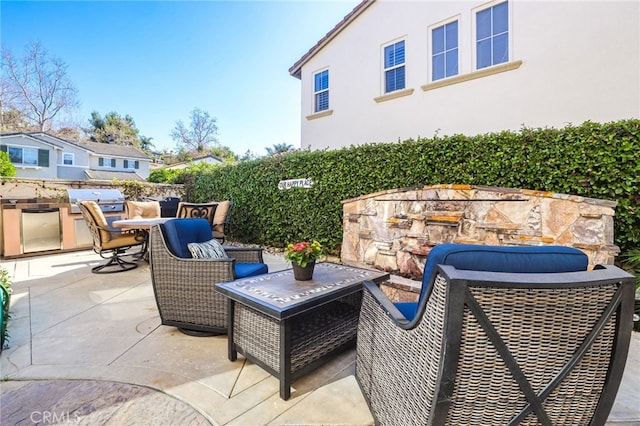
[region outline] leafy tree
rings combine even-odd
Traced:
[[[68,141],[81,141],[81,135],[79,129],[75,127],[63,127],[59,129],[52,132],[55,136]]]
[[[153,147],[156,146],[150,141],[154,138],[141,135],[139,137],[140,144],[140,148],[144,151],[147,152],[151,152]]]
[[[141,147],[141,142],[138,136],[139,130],[136,128],[135,123],[131,116],[127,115],[123,118],[116,112],[107,113],[103,119],[99,113],[94,111],[89,120],[91,127],[85,130],[88,134],[91,141],[105,143],[124,145],[132,145],[137,147]]]
[[[217,137],[218,128],[216,124],[216,118],[211,117],[209,113],[198,108],[194,108],[190,113],[191,121],[188,129],[181,120],[177,121],[175,127],[171,133],[171,137],[177,144],[180,149],[200,155],[209,149],[219,144]]]
[[[16,59],[8,48],[2,48],[3,92],[2,97],[11,102],[10,106],[22,112],[29,123],[37,127],[38,131],[46,131],[51,128],[53,119],[62,111],[70,112],[78,106],[78,91],[67,74],[67,66],[61,59],[49,55],[46,49],[38,42],[32,42],[27,47],[25,55],[21,60]],[[5,109],[4,102],[1,109]]]
[[[16,175],[15,167],[11,161],[8,153],[4,152],[0,152],[0,176],[5,177],[12,177]]]
[[[239,161],[250,161],[259,158],[259,156],[257,154],[250,150],[248,150],[240,157]]]
[[[233,163],[237,161],[238,157],[230,148],[225,146],[215,147],[210,149],[209,152],[213,155],[223,159],[225,163]]]
[[[278,144],[274,144],[272,148],[268,147],[265,148],[269,156],[273,156],[279,154],[293,151],[294,149],[293,145],[289,144],[287,144],[283,142],[283,143]]]
[[[30,125],[22,112],[14,108],[10,108],[5,110],[0,110],[0,132],[27,132],[38,131],[37,127]]]

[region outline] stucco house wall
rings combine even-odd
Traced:
[[[114,178],[121,180],[145,180],[149,175],[149,166],[151,159],[143,152],[134,147],[90,142],[75,143],[67,141],[45,133],[34,133],[30,134],[21,133],[0,135],[0,147],[6,147],[10,146],[40,149],[49,151],[49,161],[48,166],[44,167],[40,165],[34,166],[16,164],[16,177],[28,178],[84,180],[92,179],[107,180]],[[115,159],[115,167],[100,166],[100,158]],[[125,167],[125,163],[132,165],[137,162],[138,168],[130,167]]]
[[[355,7],[358,15],[340,24],[288,70],[292,75],[301,78],[301,147],[315,149],[333,148],[375,142],[391,142],[412,138],[461,133],[471,135],[504,130],[518,130],[524,127],[563,127],[569,124],[577,125],[587,120],[601,122],[640,117],[640,1],[509,1],[509,58],[506,63],[480,70],[475,69],[475,12],[503,1],[404,1],[378,0],[365,2]],[[431,28],[458,19],[459,74],[433,83],[431,76]],[[400,97],[384,99],[383,46],[399,40],[405,40],[406,62],[406,88]],[[329,69],[329,111],[314,115],[314,73]]]
[[[57,163],[58,153],[62,148],[58,145],[50,142],[37,139],[24,134],[0,135],[0,148],[3,152],[11,148],[32,150],[31,149],[38,150],[38,157],[37,164],[15,164],[16,172],[16,176],[33,179],[49,179],[57,177]],[[40,161],[43,150],[47,152],[47,162],[43,164]]]

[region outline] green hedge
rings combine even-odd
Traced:
[[[328,151],[300,151],[203,171],[185,172],[186,200],[199,202],[228,199],[235,203],[230,216],[229,232],[232,239],[268,246],[282,247],[289,242],[315,238],[333,250],[338,250],[342,240],[342,200],[382,190],[438,184],[467,184],[530,189],[564,193],[617,201],[615,224],[615,241],[625,251],[640,245],[640,119],[632,119],[604,124],[589,122],[560,129],[549,128],[523,129],[518,132],[506,131],[475,136],[456,135],[391,143],[370,144]],[[314,186],[309,189],[297,188],[278,190],[278,181],[296,178],[311,178]]]

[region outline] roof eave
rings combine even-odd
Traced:
[[[367,8],[377,0],[363,0],[331,30],[321,39],[290,68],[289,71],[290,75],[301,80],[301,70],[304,65],[308,61],[343,30],[350,23],[354,20]]]

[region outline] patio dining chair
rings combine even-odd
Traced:
[[[443,244],[433,248],[426,261],[420,297],[416,303],[392,303],[373,282],[365,282],[357,340],[356,377],[377,422],[383,425],[463,424],[467,425],[530,424],[605,424],[614,401],[624,369],[631,334],[635,278],[615,266],[597,266],[589,272],[587,257],[579,250],[566,247],[508,247]]]
[[[127,261],[122,257],[127,255],[127,250],[136,246],[142,246],[144,241],[140,239],[134,231],[118,231],[111,229],[99,205],[95,201],[87,200],[80,200],[77,203],[91,233],[93,241],[93,250],[103,258],[109,259],[107,263],[93,267],[92,273],[111,273],[127,271],[138,267],[137,263]]]
[[[209,222],[201,218],[176,218],[151,227],[149,258],[153,289],[162,324],[176,327],[186,334],[200,336],[227,333],[227,299],[214,288],[216,283],[268,273],[268,266],[263,262],[262,249],[258,248],[224,247],[212,236]]]
[[[212,236],[217,239],[222,243],[224,243],[226,236],[226,228],[228,221],[229,212],[233,206],[232,202],[228,200],[218,202],[218,205],[214,213],[212,224]]]
[[[128,219],[156,218],[161,217],[161,207],[159,201],[133,201],[127,200],[125,203],[125,207]]]

